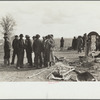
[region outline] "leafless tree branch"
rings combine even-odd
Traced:
[[[2,31],[3,34],[6,33],[10,36],[12,35],[12,31],[14,30],[14,26],[16,26],[16,22],[15,21],[11,16],[7,15],[7,16],[1,18],[0,25],[2,27],[3,33]]]

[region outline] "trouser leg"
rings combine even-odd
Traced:
[[[24,52],[18,52],[18,56],[17,63],[17,67],[22,67],[23,65]]]
[[[25,51],[21,52],[20,61],[20,67],[23,67],[23,63],[24,57],[24,52]]]
[[[32,65],[32,53],[30,53],[30,58],[29,56],[30,60],[30,65]]]
[[[34,66],[36,66],[36,53],[34,53]]]
[[[7,59],[8,65],[10,65],[10,59]]]
[[[7,51],[6,55],[7,59],[6,57],[7,61],[7,65],[10,65],[10,51],[11,50]]]
[[[15,51],[13,51],[12,60],[11,64],[14,64],[15,56],[16,55]]]
[[[27,63],[29,63],[29,54],[27,49],[26,51]]]
[[[32,65],[32,53],[30,51],[28,54],[28,60],[31,67]]]
[[[38,55],[39,54],[35,53],[35,64],[38,69]]]
[[[54,58],[54,51],[51,51],[51,58],[53,63],[55,63]]]
[[[18,52],[17,64],[17,67],[20,67],[20,52]]]
[[[39,62],[40,60],[39,64],[41,68],[42,66],[42,57],[40,53],[39,58]]]
[[[4,59],[4,64],[6,67],[7,63],[7,59]]]

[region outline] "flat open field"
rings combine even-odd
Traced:
[[[28,67],[26,63],[26,58],[25,56],[24,63],[24,68],[23,68],[19,70],[18,70],[14,67],[16,67],[16,65],[12,65],[10,66],[4,67],[3,62],[3,53],[0,53],[0,59],[1,57],[0,62],[0,81],[13,82],[23,82],[27,81],[27,82],[31,81],[32,82],[37,81],[35,82],[42,81],[55,81],[53,80],[46,79],[47,75],[52,71],[53,65],[50,69],[44,68],[40,69],[32,68],[28,68]],[[84,54],[84,52],[79,54],[78,55],[77,51],[68,51],[64,52],[58,51],[60,52],[55,52],[55,55],[58,57],[66,57],[66,60],[70,62],[77,62],[79,60],[79,56],[85,55]],[[100,63],[95,63],[95,65],[94,66],[90,68],[90,66],[88,67],[77,67],[78,70],[83,71],[87,71],[91,72],[94,76],[95,77],[99,80],[100,80],[100,71],[99,73],[100,67]],[[37,73],[41,71],[44,71],[42,70],[46,70],[40,74],[29,79],[28,77],[27,79],[27,77]]]

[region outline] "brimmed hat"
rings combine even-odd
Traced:
[[[46,36],[49,38],[51,38],[51,35]]]
[[[18,37],[18,35],[15,35],[15,37]]]
[[[45,36],[46,40],[48,37],[49,36]]]
[[[23,37],[23,34],[20,34],[19,37]]]
[[[29,34],[28,36],[27,34],[27,38],[30,38]]]
[[[24,36],[27,38],[30,38],[30,36],[28,35]]]
[[[36,38],[40,38],[40,35],[38,34],[37,33]]]
[[[53,37],[53,34],[50,34],[51,37]]]
[[[82,38],[82,36],[78,36],[78,38]]]
[[[34,36],[31,38],[36,38],[36,36]]]

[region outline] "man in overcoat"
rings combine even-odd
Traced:
[[[23,34],[20,34],[19,38],[20,36],[20,39],[18,41],[18,54],[17,67],[19,69],[23,67],[23,63],[24,55],[25,43],[23,38]]]
[[[18,35],[15,35],[15,39],[13,40],[12,45],[13,51],[12,60],[11,64],[14,64],[15,57],[16,55],[18,60]]]
[[[25,46],[27,59],[29,66],[32,67],[32,43],[30,39],[30,36],[26,35]]]
[[[42,66],[42,59],[41,54],[43,50],[43,48],[41,40],[39,39],[40,37],[39,33],[38,35],[37,33],[36,38],[33,44],[33,48],[35,55],[35,62],[34,62],[36,67],[39,68],[43,67]]]
[[[10,65],[10,55],[11,45],[9,39],[7,35],[5,35],[4,38],[4,65],[7,66],[5,65]]]

